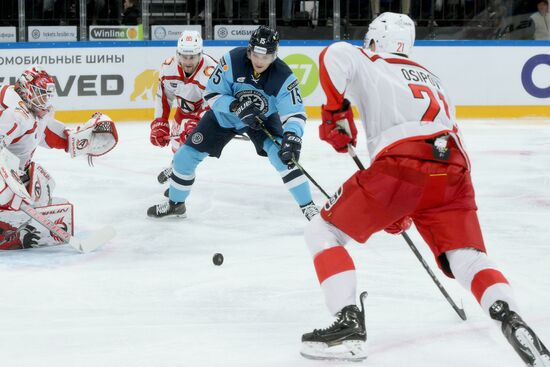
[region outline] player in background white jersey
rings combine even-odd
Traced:
[[[518,308],[510,285],[498,268],[487,256],[477,216],[474,192],[470,176],[470,166],[455,119],[453,106],[438,77],[408,57],[415,38],[414,22],[404,14],[384,13],[372,21],[365,39],[365,49],[341,42],[328,47],[320,54],[320,79],[328,101],[323,105],[320,138],[328,142],[339,152],[348,152],[348,144],[356,145],[357,131],[348,97],[357,105],[362,121],[371,160],[369,169],[359,171],[349,178],[306,228],[305,236],[329,311],[338,318],[333,325],[303,335],[302,355],[312,358],[360,360],[366,358],[364,312],[356,306],[356,275],[354,262],[344,247],[351,237],[362,244],[374,233],[384,229],[390,233],[399,234],[413,223],[432,251],[441,270],[472,292],[484,311],[498,323],[507,339],[528,366],[550,366],[549,352],[517,313]]]
[[[0,249],[15,249],[60,243],[62,240],[50,234],[49,230],[40,227],[19,210],[24,198],[16,194],[18,184],[24,183],[28,196],[25,200],[53,222],[72,234],[72,205],[63,199],[53,197],[54,181],[45,169],[33,160],[34,152],[39,145],[46,148],[64,149],[72,157],[87,155],[90,161],[93,157],[105,154],[115,146],[118,140],[117,132],[114,124],[108,116],[100,113],[95,113],[88,122],[74,129],[68,129],[64,124],[53,117],[54,112],[51,101],[55,93],[55,81],[42,67],[34,66],[23,72],[14,85],[0,85],[0,169],[3,173],[0,177]]]
[[[209,108],[203,97],[207,82],[214,69],[217,65],[217,61],[203,52],[203,41],[199,32],[195,31],[184,31],[179,38],[175,55],[165,60],[161,66],[156,100],[155,105],[154,119],[151,125],[150,139],[152,144],[160,147],[164,147],[171,143],[172,152],[175,153],[180,146],[194,129],[202,116]],[[167,168],[158,175],[158,183],[165,183],[171,175],[171,168]],[[172,107],[176,107],[174,120],[169,123],[169,118]]]

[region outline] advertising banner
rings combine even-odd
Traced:
[[[182,32],[186,30],[190,30],[197,31],[200,33],[203,31],[201,25],[152,25],[151,28],[151,40],[178,40]]]
[[[214,28],[214,40],[249,40],[251,35],[258,27],[257,25],[216,25]]]
[[[16,42],[16,27],[0,27],[0,42]]]
[[[28,26],[28,42],[48,42],[71,41],[77,41],[77,26]]]
[[[57,94],[54,104],[57,111],[110,111],[121,114],[119,119],[134,120],[146,120],[151,118],[158,84],[159,67],[165,59],[175,55],[175,46],[157,46],[117,47],[115,43],[108,47],[17,49],[2,49],[0,56],[0,83],[13,83],[23,70],[34,64],[42,65],[55,77]],[[550,116],[550,47],[541,46],[523,47],[432,47],[414,47],[411,57],[440,78],[461,117],[489,117]],[[310,116],[318,118],[318,107],[326,101],[320,85],[318,57],[324,46],[285,46],[280,47],[278,56],[287,63],[300,81],[301,94]],[[204,52],[217,59],[234,47],[227,46],[206,46]],[[382,57],[375,62],[384,62]]]
[[[136,26],[89,26],[89,41],[102,41],[139,40],[143,39],[142,33],[142,29],[141,25]]]

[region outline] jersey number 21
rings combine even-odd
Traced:
[[[429,98],[429,104],[427,109],[423,115],[420,121],[427,122],[433,122],[441,110],[442,104],[446,114],[450,120],[450,116],[448,106],[444,96],[441,92],[437,92],[438,99],[429,87],[425,85],[413,84],[408,84],[411,90],[415,99],[422,99]]]

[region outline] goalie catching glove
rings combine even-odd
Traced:
[[[327,110],[325,105],[322,106],[322,122],[319,128],[319,133],[320,139],[329,143],[337,152],[344,153],[348,151],[348,144],[351,144],[355,147],[357,143],[357,130],[353,118],[353,114],[350,103],[347,99],[344,99],[342,107],[338,110],[334,111]]]
[[[87,155],[89,159],[106,154],[114,148],[118,141],[118,134],[114,122],[106,115],[96,111],[86,123],[73,130],[67,130],[68,150],[71,158],[82,155]]]

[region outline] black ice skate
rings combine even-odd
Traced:
[[[169,200],[169,201],[150,207],[147,211],[147,216],[154,218],[178,217],[185,218],[186,216],[186,208],[184,202],[178,203]]]
[[[319,214],[319,210],[312,200],[311,202],[300,207],[303,214],[309,222],[315,215]]]
[[[490,307],[490,314],[491,318],[501,322],[501,328],[504,335],[523,361],[530,367],[550,367],[550,353],[534,332],[521,318],[518,314],[510,310],[508,303],[498,300]]]
[[[350,305],[345,307],[336,315],[337,319],[330,327],[323,329],[315,329],[312,333],[307,333],[302,336],[302,346],[301,355],[310,359],[328,360],[359,361],[366,359],[367,357],[365,318],[364,301],[368,292],[363,292],[360,296],[361,310],[355,305]]]
[[[158,174],[157,179],[160,184],[163,184],[167,182],[170,177],[172,173],[172,169],[173,168],[169,167],[167,168],[166,168]]]

